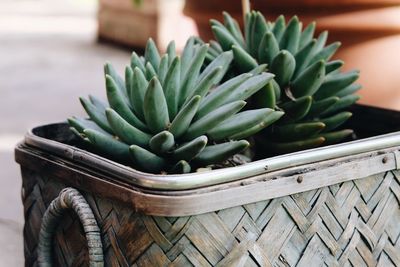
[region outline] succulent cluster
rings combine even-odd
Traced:
[[[234,56],[233,67],[229,70],[231,77],[257,68],[261,71],[266,70],[275,75],[274,79],[253,97],[253,103],[258,107],[266,107],[284,110],[285,114],[279,122],[270,127],[259,141],[272,153],[278,154],[335,143],[354,133],[351,129],[335,130],[351,117],[351,113],[343,110],[357,101],[359,96],[352,94],[361,88],[358,84],[354,84],[359,75],[358,71],[340,72],[343,62],[339,60],[329,61],[340,45],[339,41],[326,46],[328,34],[325,30],[316,38],[314,37],[315,23],[311,23],[303,30],[300,20],[295,16],[286,24],[285,18],[281,16],[274,22],[267,22],[262,14],[256,11],[252,11],[245,16],[243,35],[237,22],[228,13],[224,13],[224,24],[212,19],[210,22],[216,41],[210,41],[210,47],[206,59],[211,61],[226,51],[232,51]]]
[[[95,149],[113,159],[133,166],[134,168],[153,173],[186,173],[198,168],[220,163],[247,148],[250,143],[244,139],[255,134],[279,119],[284,113],[267,107],[257,109],[241,111],[246,104],[245,100],[266,86],[273,79],[274,75],[264,72],[257,67],[247,72],[221,82],[233,60],[233,51],[222,52],[207,64],[203,64],[210,47],[206,44],[196,44],[195,39],[190,37],[181,56],[177,56],[174,43],[170,43],[165,54],[161,56],[153,41],[149,40],[143,57],[132,52],[131,63],[125,70],[125,79],[121,78],[110,64],[105,65],[106,89],[108,104],[92,96],[87,99],[81,97],[81,103],[91,119],[72,118],[68,120],[72,130]]]

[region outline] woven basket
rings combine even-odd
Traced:
[[[152,178],[145,174],[141,180],[128,173],[121,165],[115,173],[110,173],[110,162],[89,153],[59,142],[71,143],[70,137],[62,130],[65,126],[59,124],[36,128],[16,149],[16,160],[21,166],[23,182],[22,195],[25,210],[25,225],[24,229],[26,266],[264,266],[400,266],[400,134],[396,133],[297,154],[299,159],[288,167],[266,170],[262,173],[245,178],[207,186],[191,185],[181,190],[160,190],[154,182],[152,187],[140,185],[140,181]],[[399,130],[400,113],[362,107],[357,107],[355,113],[360,115],[358,122],[353,121],[354,127],[363,126],[362,117],[371,122],[384,123],[372,129],[384,132]],[[325,155],[326,151],[334,153],[345,150],[344,146],[361,146],[368,151],[322,160],[314,160],[300,164],[300,158],[304,161],[304,155]],[[219,172],[211,171],[208,175],[218,181]],[[277,158],[282,162],[291,155]],[[88,164],[90,156],[93,164]],[[194,174],[186,179],[194,179]],[[240,167],[235,167],[239,173]]]

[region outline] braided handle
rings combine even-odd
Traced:
[[[38,261],[39,267],[52,267],[52,258],[53,236],[61,218],[66,210],[71,209],[77,214],[83,226],[88,245],[89,255],[89,267],[104,267],[104,262],[100,230],[95,219],[93,212],[84,198],[75,188],[65,188],[60,193],[58,197],[51,202],[43,217],[39,236],[38,247]]]

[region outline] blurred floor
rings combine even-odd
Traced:
[[[62,121],[68,116],[83,114],[77,97],[88,93],[104,96],[102,66],[105,61],[111,61],[121,73],[124,65],[129,62],[129,53],[109,46],[96,44],[96,23],[95,18],[96,0],[0,0],[0,142],[0,266],[23,266],[23,241],[22,237],[23,213],[20,197],[21,178],[18,165],[13,160],[13,146],[23,138],[24,133],[31,127],[49,122]]]

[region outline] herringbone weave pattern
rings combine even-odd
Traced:
[[[394,171],[315,190],[196,216],[173,218],[144,216],[136,213],[126,206],[88,194],[84,194],[95,215],[102,232],[102,236],[106,266],[307,266],[400,266],[400,171]],[[24,231],[26,266],[36,266],[36,247],[41,218],[47,206],[65,185],[33,172],[23,169],[23,198],[26,222]],[[59,227],[54,246],[56,259],[55,266],[87,266],[87,252],[84,235],[76,217],[70,213]]]

